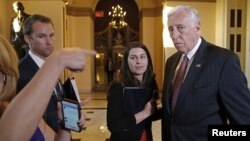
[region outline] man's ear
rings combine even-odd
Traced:
[[[196,26],[196,31],[200,31],[200,26],[201,26],[199,21],[198,23],[197,21]]]
[[[29,45],[30,43],[30,36],[26,35],[24,35],[24,39],[27,44]]]

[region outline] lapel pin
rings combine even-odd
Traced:
[[[201,67],[201,64],[196,64],[196,67],[199,68]]]

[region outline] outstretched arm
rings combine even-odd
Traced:
[[[78,48],[71,49],[66,49],[62,51],[57,52],[49,56],[46,61],[42,67],[33,78],[27,85],[13,100],[7,108],[5,112],[0,120],[0,136],[2,140],[14,141],[15,140],[29,140],[39,123],[46,108],[56,83],[62,71],[67,68],[73,71],[82,71],[85,66],[85,57],[89,55],[94,55],[96,51],[77,49]],[[14,137],[12,133],[15,133]]]

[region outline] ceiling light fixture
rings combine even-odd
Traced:
[[[115,5],[117,6],[112,6],[112,11],[109,12],[109,16],[111,16],[111,20],[109,24],[112,25],[110,26],[116,29],[120,29],[126,26],[127,26],[127,24],[125,20],[124,19],[126,15],[126,13],[120,5]]]

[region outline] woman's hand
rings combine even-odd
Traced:
[[[148,101],[145,105],[143,110],[144,114],[148,117],[153,113],[153,108],[152,101]]]
[[[142,121],[151,115],[153,111],[152,102],[150,101],[148,101],[145,105],[143,110],[142,110],[134,115],[136,120],[136,124],[140,123]]]

